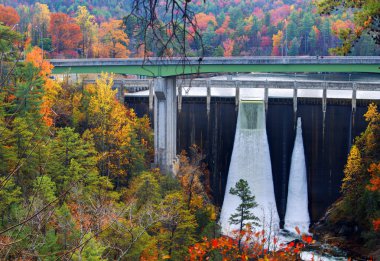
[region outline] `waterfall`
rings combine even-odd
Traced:
[[[236,212],[236,208],[241,202],[239,198],[229,193],[231,187],[234,187],[238,180],[243,179],[247,181],[253,195],[255,196],[258,207],[252,210],[252,213],[260,219],[260,229],[264,229],[267,231],[277,231],[279,226],[279,218],[276,206],[275,199],[269,146],[267,137],[264,107],[263,101],[240,101],[239,110],[235,138],[227,182],[222,210],[220,220],[223,233],[228,234],[231,230],[238,229],[238,225],[230,225],[229,221],[230,215]]]
[[[287,205],[285,219],[285,228],[291,232],[295,232],[295,227],[298,226],[302,233],[308,233],[310,221],[308,209],[308,201],[307,178],[304,149],[302,134],[301,118],[298,118],[297,122],[297,126],[296,137],[293,151],[292,155],[290,173],[288,191]]]

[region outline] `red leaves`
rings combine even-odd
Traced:
[[[0,4],[0,22],[2,22],[7,26],[13,26],[19,23],[20,19],[20,18],[17,12],[13,7],[7,6]]]
[[[218,246],[218,241],[216,239],[212,239],[211,243],[213,248],[217,248]]]
[[[214,32],[219,35],[226,33],[228,33],[230,31],[229,27],[230,21],[231,19],[229,15],[226,15],[225,19],[223,23],[220,28],[219,28]]]
[[[302,239],[305,243],[310,244],[312,243],[313,239],[311,236],[304,235],[303,234]]]
[[[378,164],[372,163],[369,168],[368,171],[371,176],[370,183],[371,184],[367,185],[367,189],[374,192],[376,191],[380,191],[380,163]]]
[[[380,231],[380,218],[376,219],[373,221],[373,227],[375,231]]]
[[[79,43],[82,38],[82,34],[79,25],[75,24],[74,19],[63,13],[52,13],[51,16],[49,31],[52,36],[52,44],[56,49],[58,53],[65,50],[77,48]]]
[[[302,235],[299,240],[293,241],[287,244],[280,244],[278,250],[276,246],[280,240],[276,237],[273,237],[273,242],[271,249],[268,249],[268,239],[264,230],[258,231],[252,231],[252,227],[247,227],[242,232],[236,231],[233,233],[233,237],[222,236],[218,238],[208,239],[203,237],[203,242],[198,243],[189,248],[189,260],[207,260],[216,254],[215,252],[219,253],[223,260],[292,260],[299,258],[299,253],[303,250],[305,246],[313,242],[312,236]],[[243,237],[241,248],[238,248],[238,238],[240,238]],[[275,249],[275,252],[273,249],[273,245]]]

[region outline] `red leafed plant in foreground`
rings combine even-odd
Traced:
[[[296,231],[300,238],[295,242],[293,241],[287,244],[280,243],[277,237],[269,238],[264,231],[254,231],[251,226],[247,225],[245,229],[238,236],[238,232],[234,232],[232,237],[224,236],[212,239],[204,238],[203,242],[197,243],[190,247],[188,260],[192,261],[199,260],[214,260],[215,257],[224,260],[294,260],[299,260],[299,255],[302,250],[306,246],[314,242],[313,241],[312,237],[307,235],[301,235],[297,226]],[[238,238],[244,238],[244,243],[239,250]]]

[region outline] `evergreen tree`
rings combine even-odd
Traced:
[[[58,129],[56,138],[49,144],[50,160],[47,166],[47,172],[50,176],[56,182],[58,190],[66,189],[72,183],[82,179],[85,181],[97,174],[96,163],[96,152],[91,135],[87,132],[82,135],[87,139],[81,138],[79,134],[74,132],[74,129],[67,127],[66,128]]]
[[[175,192],[166,196],[162,203],[161,212],[163,216],[159,226],[158,245],[167,256],[173,260],[184,260],[184,258],[188,253],[187,247],[195,242],[194,233],[196,226],[196,221],[194,216],[187,209],[181,192]]]
[[[290,48],[288,52],[288,55],[291,56],[295,56],[299,54],[300,42],[297,38],[293,38],[293,40],[291,40],[290,44]]]
[[[239,225],[239,250],[241,243],[241,233],[246,224],[259,225],[258,223],[259,219],[251,213],[252,209],[258,206],[255,200],[255,196],[251,193],[247,180],[240,179],[235,185],[235,187],[232,187],[229,192],[231,194],[240,197],[241,202],[236,209],[236,213],[231,215],[230,219],[230,224],[234,224]]]

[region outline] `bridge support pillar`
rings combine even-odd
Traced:
[[[178,86],[178,112],[181,113],[182,107],[182,86]]]
[[[293,97],[293,110],[294,114],[297,114],[297,108],[298,110],[297,105],[298,105],[297,103],[298,95],[297,82],[294,82]]]
[[[154,87],[155,100],[154,109],[154,136],[155,158],[155,164],[165,173],[173,173],[176,160],[176,141],[177,119],[177,106],[176,83],[176,77],[167,77],[165,78],[155,78],[153,83]]]
[[[327,108],[327,85],[325,81],[324,86],[324,87],[322,95],[322,110],[324,115],[325,115]]]
[[[268,110],[268,106],[269,94],[268,82],[267,80],[266,85],[264,91],[264,98],[265,112],[269,111]]]
[[[239,84],[240,86],[240,81],[236,81],[235,84],[236,88],[235,86],[235,111],[238,111],[240,99],[240,91]]]
[[[154,98],[154,92],[153,88],[154,89],[153,83],[150,79],[149,84],[149,111],[151,112],[153,110]]]
[[[117,89],[116,97],[122,105],[123,104],[124,104],[125,95],[124,94],[124,86],[125,85],[121,84],[115,88]]]
[[[357,107],[356,103],[357,103],[356,101],[357,97],[356,99],[357,95],[357,88],[356,83],[353,83],[352,98],[352,112],[355,113],[356,111],[356,107]]]
[[[209,116],[211,107],[211,89],[210,84],[211,86],[210,80],[207,80],[207,91],[206,104],[207,112],[207,116]]]

